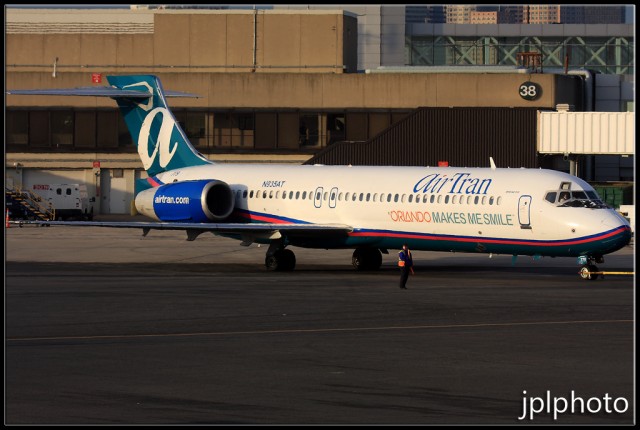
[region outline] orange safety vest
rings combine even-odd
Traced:
[[[404,267],[405,265],[405,261],[399,258],[398,265],[400,267]],[[411,255],[409,250],[407,250],[407,254],[406,257],[411,258]],[[403,252],[402,250],[401,252]]]

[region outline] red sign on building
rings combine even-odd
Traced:
[[[448,167],[449,165],[448,161],[438,161],[438,167]]]
[[[101,73],[92,73],[92,83],[101,83],[102,81],[102,77]]]
[[[93,161],[93,168],[100,168],[100,161],[96,160],[97,161]]]

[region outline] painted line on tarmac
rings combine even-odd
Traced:
[[[578,320],[576,321],[554,321],[532,322],[490,323],[464,324],[434,325],[372,327],[340,328],[298,329],[268,330],[222,332],[171,333],[151,334],[111,335],[89,336],[63,336],[41,337],[6,338],[8,342],[33,341],[79,340],[98,340],[121,339],[152,338],[177,337],[258,335],[285,334],[325,333],[348,332],[381,331],[402,330],[441,329],[508,327],[531,326],[560,325],[595,324],[626,323],[633,323],[635,320]]]

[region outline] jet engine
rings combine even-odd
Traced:
[[[232,191],[227,183],[216,180],[195,180],[193,181],[184,181],[166,184],[139,192],[135,199],[135,205],[138,212],[146,216],[160,221],[173,222],[188,222],[201,223],[222,221],[230,216],[234,208],[234,199]]]

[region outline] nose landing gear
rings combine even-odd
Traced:
[[[602,256],[594,257],[590,257],[584,256],[580,258],[579,262],[583,264],[579,272],[580,277],[585,280],[594,280],[598,278],[599,274],[598,275],[599,270],[597,266],[593,263],[604,263],[604,259]]]

